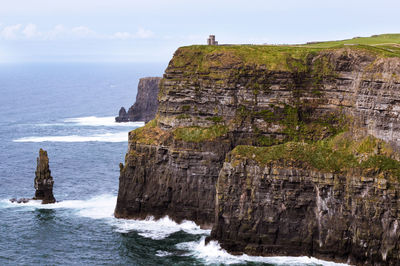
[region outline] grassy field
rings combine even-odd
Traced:
[[[307,59],[311,55],[315,55],[323,51],[345,48],[367,51],[381,57],[400,57],[400,34],[385,34],[368,37],[361,37],[345,40],[338,41],[318,42],[295,45],[221,45],[217,46],[201,45],[195,45],[182,47],[177,50],[171,63],[174,67],[184,67],[187,73],[195,71],[203,71],[207,72],[210,68],[221,67],[228,69],[232,69],[236,66],[247,64],[263,65],[272,70],[293,70],[293,65],[295,70],[304,65]]]
[[[400,56],[400,34],[384,34],[380,35],[374,35],[370,37],[356,37],[351,39],[335,41],[308,43],[305,45],[298,45],[297,47],[322,48],[328,48],[349,47],[353,46],[357,47],[364,47],[368,49],[374,50],[378,52],[380,51],[385,54],[395,56]]]
[[[383,34],[381,35],[376,35],[369,37],[356,37],[351,39],[335,41],[319,42],[313,43],[309,43],[305,46],[311,47],[322,48],[327,48],[344,45],[359,45],[382,46],[387,46],[400,47],[400,34]]]

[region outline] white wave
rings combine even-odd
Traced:
[[[188,251],[187,256],[193,256],[201,260],[207,264],[234,264],[250,262],[266,263],[270,264],[281,265],[316,265],[333,266],[346,265],[348,264],[343,264],[325,261],[310,257],[305,256],[299,257],[280,256],[268,257],[243,255],[237,256],[230,254],[222,248],[217,241],[210,241],[206,246],[204,237],[198,242],[187,242],[176,244],[177,248],[183,250]]]
[[[116,202],[117,197],[112,195],[100,195],[87,200],[68,200],[57,202],[53,204],[41,204],[41,200],[31,200],[26,203],[12,203],[8,200],[2,200],[0,205],[4,208],[9,208],[13,207],[18,208],[41,209],[69,209],[74,210],[77,215],[84,217],[96,219],[113,218],[113,214]]]
[[[11,203],[8,199],[0,200],[0,208],[7,208],[48,209],[68,209],[78,216],[94,219],[102,219],[113,227],[115,231],[125,233],[135,231],[141,236],[158,240],[163,239],[174,233],[182,230],[190,234],[196,234],[209,235],[211,230],[204,230],[191,221],[185,221],[179,224],[173,221],[167,216],[158,220],[150,217],[145,220],[138,220],[116,219],[113,214],[116,203],[117,197],[113,195],[106,194],[97,196],[87,200],[67,200],[51,204],[42,205],[40,201],[31,200],[27,203]],[[318,265],[331,266],[348,265],[320,260],[312,257],[297,257],[279,256],[269,257],[242,255],[239,256],[230,254],[223,249],[217,241],[211,241],[205,246],[205,237],[202,237],[200,241],[187,242],[176,244],[177,248],[187,252],[185,256],[193,256],[201,260],[206,264],[234,264],[250,262],[266,263],[278,265]],[[172,255],[170,252],[158,250],[156,255],[161,257]]]
[[[158,250],[156,253],[156,256],[161,257],[169,256],[173,254],[173,253],[165,251]]]
[[[14,207],[19,208],[42,209],[72,209],[76,215],[94,219],[106,219],[109,224],[114,228],[116,232],[125,233],[133,231],[144,237],[158,240],[163,239],[174,233],[182,230],[190,234],[210,234],[210,230],[204,230],[202,229],[192,221],[184,221],[179,224],[173,221],[167,216],[161,219],[156,220],[152,217],[142,220],[120,219],[116,219],[113,215],[116,204],[117,197],[110,195],[102,195],[86,200],[67,200],[51,204],[42,205],[40,201],[34,201],[32,200],[27,203],[12,203],[7,200],[0,201],[1,206],[7,208]]]
[[[163,239],[176,232],[181,231],[181,230],[191,234],[210,234],[210,230],[204,230],[202,229],[192,221],[184,221],[179,224],[170,219],[167,215],[166,217],[156,220],[152,217],[148,217],[147,219],[143,220],[136,220],[116,219],[113,224],[117,228],[116,232],[126,233],[132,231],[136,231],[140,235],[144,237],[153,239],[158,240]]]
[[[95,134],[87,136],[76,135],[62,136],[41,136],[39,137],[35,136],[29,137],[25,137],[13,140],[13,142],[91,142],[89,141],[98,142],[127,142],[128,138],[128,134],[127,130],[122,132],[113,133]]]
[[[115,117],[109,116],[111,117],[104,117],[88,116],[86,117],[68,118],[64,120],[65,123],[70,124],[84,126],[112,126],[135,127],[139,127],[144,126],[144,122],[127,122],[119,123],[115,122]]]

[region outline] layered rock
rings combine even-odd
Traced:
[[[204,226],[214,223],[212,238],[219,240],[224,247],[233,252],[248,252],[260,255],[284,254],[291,255],[310,255],[343,261],[349,259],[353,262],[394,263],[399,261],[398,205],[398,181],[392,176],[397,176],[399,140],[400,58],[387,57],[374,50],[356,46],[336,49],[312,49],[300,47],[240,46],[192,46],[178,49],[170,63],[160,84],[159,103],[156,119],[144,127],[130,133],[128,153],[121,168],[120,185],[115,216],[127,218],[170,215],[174,220],[191,219]],[[315,159],[307,156],[320,146],[312,146],[335,138],[344,132],[350,132],[349,141],[370,137],[383,142],[373,152],[366,155],[345,149],[341,151],[357,166],[354,172],[342,170],[338,164],[325,163],[323,158],[336,158],[338,162],[345,162],[336,156],[337,147],[329,146],[331,153],[323,149]],[[253,158],[253,154],[243,157],[244,162],[237,165],[231,161],[239,144],[250,148],[284,147],[289,143],[300,144],[309,143],[308,152],[302,154],[311,161],[305,161],[301,158],[273,157],[266,166]],[[375,233],[366,227],[365,217],[373,222]],[[334,224],[334,215],[340,218],[340,224]],[[367,201],[369,195],[375,200]],[[375,213],[373,203],[378,205]],[[384,182],[388,187],[380,187]],[[216,192],[221,198],[216,200]],[[296,226],[303,229],[295,231]],[[293,202],[299,196],[299,202]]]
[[[318,153],[322,151],[317,148],[309,151],[315,153],[308,156],[298,148],[305,149],[293,143],[286,143],[284,153],[276,155],[278,150],[239,146],[233,150],[221,171],[217,182],[216,219],[211,238],[219,240],[223,248],[235,252],[244,252],[255,255],[289,255],[293,256],[307,255],[335,261],[372,265],[397,265],[400,260],[400,182],[398,169],[400,162],[389,159],[392,169],[384,171],[371,162],[384,155],[379,155],[378,146],[384,144],[377,142],[371,145],[371,139],[367,138],[357,144],[357,148],[364,147],[368,141],[372,150],[362,153],[358,150],[359,155],[353,164],[346,164],[345,160],[350,161],[356,158],[349,153],[337,154],[341,151],[328,150],[327,157],[335,157],[336,162],[320,159]],[[359,165],[356,160],[364,160]],[[336,167],[341,170],[332,171]],[[352,136],[346,136],[347,141]]]
[[[139,82],[138,87],[135,103],[129,108],[128,113],[123,106],[119,112],[119,116],[115,118],[117,122],[142,121],[147,122],[154,119],[157,109],[158,104],[157,100],[157,96],[159,91],[159,83],[161,79],[160,77],[147,77],[145,78],[141,78]]]
[[[49,166],[49,161],[47,151],[40,149],[39,153],[39,157],[37,159],[37,167],[35,173],[34,186],[36,191],[35,192],[34,200],[42,200],[42,204],[56,203],[53,193],[53,187],[54,181],[51,175],[51,172]]]
[[[229,139],[210,140],[199,143],[194,142],[188,143],[182,140],[175,139],[172,133],[163,131],[156,126],[155,121],[151,121],[143,128],[129,133],[129,149],[125,159],[125,165],[121,165],[121,171],[118,196],[115,216],[122,218],[144,218],[149,215],[159,218],[168,215],[179,222],[185,219],[193,220],[204,227],[211,228],[214,218],[214,212],[215,184],[226,153],[231,149]]]

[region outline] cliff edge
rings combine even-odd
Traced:
[[[138,87],[135,103],[129,108],[128,112],[126,112],[126,109],[122,106],[119,112],[119,116],[115,118],[116,122],[142,121],[147,122],[154,119],[157,109],[158,104],[157,100],[157,96],[159,91],[159,83],[161,79],[160,77],[147,77],[145,78],[141,78],[139,82]]]
[[[125,218],[143,218],[151,214],[157,218],[167,215],[176,220],[190,219],[204,227],[212,228],[210,239],[217,239],[229,252],[262,255],[307,255],[336,261],[363,264],[399,265],[400,261],[400,164],[399,160],[400,134],[400,59],[396,49],[368,45],[319,44],[299,46],[194,46],[178,48],[161,81],[156,118],[143,127],[130,132],[128,152],[121,167],[119,189],[115,216]]]

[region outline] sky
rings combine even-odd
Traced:
[[[220,43],[245,44],[281,44],[304,43],[310,41],[334,40],[385,33],[400,33],[400,23],[398,12],[400,8],[400,0],[337,0],[333,1],[327,0],[200,0],[77,0],[0,0],[0,62],[168,62],[178,47],[193,44],[205,44],[209,34],[214,34]]]

